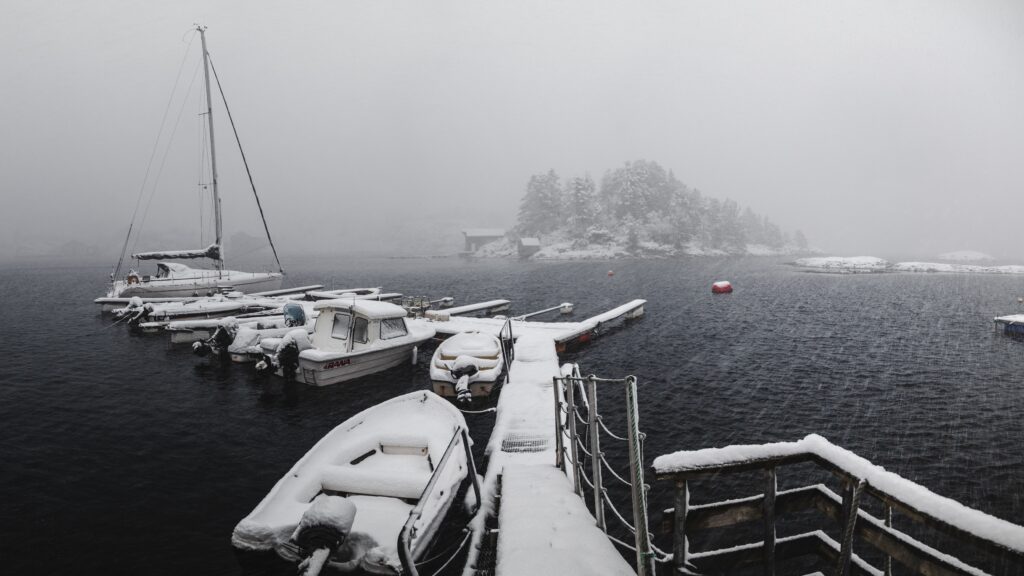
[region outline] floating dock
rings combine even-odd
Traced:
[[[542,322],[511,319],[513,336],[517,339],[522,336],[533,336],[550,339],[555,343],[556,351],[560,353],[579,345],[585,344],[609,330],[620,325],[629,319],[637,318],[643,315],[646,300],[638,299],[578,322]],[[415,320],[422,322],[429,322],[435,329],[439,337],[444,338],[461,332],[477,331],[498,336],[507,320],[498,318],[472,318],[435,316],[431,318]]]
[[[489,459],[482,495],[483,504],[473,521],[473,542],[463,576],[490,574],[489,558],[494,558],[493,574],[512,576],[528,574],[557,574],[561,576],[623,576],[636,574],[597,525],[584,502],[574,492],[573,481],[555,465],[555,434],[553,378],[561,376],[555,340],[542,334],[524,333],[517,340],[507,383],[503,387],[498,401],[496,422],[486,450]],[[497,531],[491,528],[496,520]]]
[[[1006,334],[1016,336],[1020,336],[1024,337],[1024,314],[1013,314],[994,318],[995,327]]]

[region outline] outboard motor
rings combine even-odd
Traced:
[[[135,326],[149,319],[151,314],[154,310],[154,307],[152,303],[146,303],[141,306],[132,310],[132,316],[128,319],[129,324]]]
[[[472,395],[469,385],[470,378],[478,372],[479,368],[475,362],[475,357],[464,355],[460,355],[455,360],[450,370],[451,374],[457,381],[455,387],[457,401],[461,403],[467,403],[471,401]]]
[[[345,541],[349,535],[356,513],[356,507],[349,499],[339,496],[319,495],[303,515],[291,539],[300,549],[305,558],[299,565],[299,575],[304,576],[316,576],[330,557]]]
[[[280,368],[284,377],[289,380],[295,379],[299,363],[299,352],[312,347],[309,341],[309,336],[304,328],[297,328],[284,335],[273,356],[264,355],[264,359],[257,363],[256,368],[258,372],[263,373],[275,369]]]
[[[233,342],[238,329],[237,321],[233,318],[226,318],[218,323],[218,326],[210,338],[204,341],[198,341],[193,344],[193,352],[197,355],[202,357],[208,354],[212,351],[222,358],[226,355],[228,348]]]

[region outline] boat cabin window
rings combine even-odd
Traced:
[[[381,320],[380,327],[380,338],[383,340],[401,337],[408,334],[404,318],[389,318]]]
[[[170,272],[168,267],[164,264],[157,264],[157,272],[156,277],[161,278],[168,277]]]
[[[351,323],[351,316],[347,313],[336,313],[334,319],[332,330],[332,337],[337,339],[346,340],[348,339],[349,331]]]
[[[367,318],[357,317],[354,319],[353,340],[358,343],[368,343],[368,322]]]

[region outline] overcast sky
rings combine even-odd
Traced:
[[[0,228],[1,256],[76,240],[116,260],[179,68],[182,92],[191,84],[200,52],[190,25],[202,22],[272,227],[288,253],[380,245],[390,235],[432,235],[434,229],[511,226],[528,176],[553,168],[564,177],[588,172],[595,178],[631,159],[655,160],[707,195],[734,199],[790,229],[802,228],[812,243],[830,253],[929,256],[955,249],[976,249],[1024,261],[1017,221],[1024,213],[1024,3],[1012,0],[637,2],[555,1],[177,2],[5,0],[0,25]],[[138,245],[142,249],[198,247],[198,107],[172,107],[166,131],[182,119],[144,225],[151,240],[180,234],[182,246]],[[226,123],[217,127],[226,234],[260,229]]]

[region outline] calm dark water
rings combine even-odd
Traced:
[[[646,461],[671,450],[797,439],[813,431],[939,493],[1017,523],[1024,523],[1024,378],[1024,344],[993,332],[991,317],[1016,310],[1024,278],[958,275],[832,275],[803,273],[770,258],[703,258],[677,260],[550,263],[499,261],[347,259],[291,261],[290,284],[378,285],[407,294],[452,295],[461,303],[500,297],[512,299],[518,314],[572,300],[580,319],[637,297],[648,299],[647,316],[571,356],[586,372],[611,377],[633,374],[639,377],[641,426],[647,433]],[[248,368],[212,364],[159,337],[137,335],[101,316],[91,300],[102,292],[107,265],[79,267],[7,265],[0,268],[0,324],[7,326],[0,372],[0,573],[208,574],[239,573],[239,565],[229,541],[232,528],[315,441],[347,417],[388,397],[427,386],[426,361],[354,383],[319,389],[256,378]],[[711,281],[731,279],[737,291],[730,296],[711,296]],[[469,418],[477,439],[485,439],[491,415]],[[652,510],[669,505],[666,487],[654,487]],[[618,392],[602,396],[602,406],[615,416]]]

